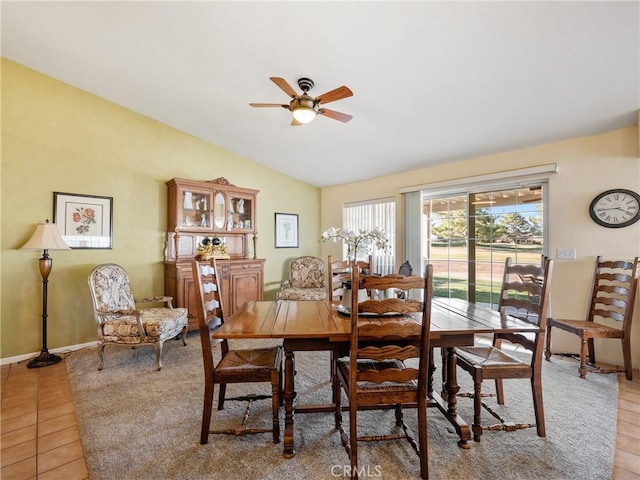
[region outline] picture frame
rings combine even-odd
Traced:
[[[279,213],[275,213],[275,248],[299,248],[299,233],[298,214]]]
[[[113,197],[59,192],[54,192],[54,210],[53,215],[54,221],[58,226],[65,242],[73,249],[112,249],[113,237]]]

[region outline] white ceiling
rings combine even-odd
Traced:
[[[425,2],[89,2],[2,2],[2,55],[12,60],[227,149],[313,185],[323,187],[615,129],[636,123],[640,100],[640,2]],[[287,95],[268,79],[272,76],[284,77],[297,91],[296,79],[310,76],[315,82],[312,97],[346,84],[355,96],[330,104],[328,108],[351,114],[354,120],[346,124],[321,116],[306,126],[290,127],[290,112],[279,108],[250,108],[248,102],[287,103]]]

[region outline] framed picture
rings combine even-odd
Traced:
[[[275,213],[275,248],[299,248],[298,221],[298,214]]]
[[[113,197],[108,197],[58,192],[54,192],[54,221],[58,226],[66,243],[73,249],[112,249],[113,204]]]

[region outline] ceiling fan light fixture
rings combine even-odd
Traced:
[[[278,77],[270,77],[270,80],[274,82],[279,88],[287,94],[290,99],[289,104],[271,103],[248,103],[253,107],[282,107],[288,110],[292,113],[293,119],[290,125],[295,126],[306,124],[311,122],[316,116],[321,115],[331,119],[345,123],[351,120],[353,116],[340,112],[324,108],[325,104],[346,98],[352,96],[353,92],[347,87],[343,85],[314,98],[307,93],[315,84],[311,79],[303,78],[298,79],[298,85],[303,93],[299,95],[297,93],[284,78]]]
[[[303,124],[310,123],[316,116],[316,111],[310,107],[299,106],[292,111],[293,116],[295,120]]]
[[[290,110],[292,113],[295,120],[300,123],[305,124],[311,122],[317,115],[319,108],[311,97],[305,93],[299,97],[292,100],[290,104]]]

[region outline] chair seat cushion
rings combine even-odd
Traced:
[[[261,371],[268,372],[279,369],[281,365],[282,351],[281,347],[272,347],[270,348],[261,348],[241,350],[230,350],[221,360],[216,367],[216,373],[231,372],[234,374],[239,374],[244,372],[251,373],[256,373]]]
[[[548,318],[549,325],[576,333],[584,331],[603,336],[622,338],[624,333],[621,329],[604,325],[593,321],[562,319],[558,319]]]
[[[178,335],[187,324],[187,309],[183,308],[150,308],[141,311],[141,320],[145,329],[145,333],[149,340],[169,338]],[[106,341],[113,341],[121,343],[140,343],[140,338],[138,324],[135,315],[124,315],[119,317],[105,321],[102,325],[103,336]]]
[[[325,300],[327,297],[326,289],[322,288],[287,288],[277,293],[277,300],[303,300],[312,301]]]
[[[530,365],[521,361],[517,358],[512,356],[500,349],[493,347],[486,347],[475,346],[471,347],[461,347],[455,348],[455,353],[457,357],[469,364],[477,368],[492,368],[492,367],[521,369],[529,369]]]
[[[358,382],[358,391],[404,391],[417,389],[417,381],[412,380],[405,382],[397,382],[387,381],[379,383],[363,381]],[[405,364],[398,360],[386,360],[378,361],[366,359],[359,359],[357,362],[358,371],[363,371],[372,370],[381,371],[392,368],[400,370],[404,370],[407,368]],[[340,370],[343,376],[348,383],[350,366],[350,358],[342,358],[337,361],[337,366]]]

